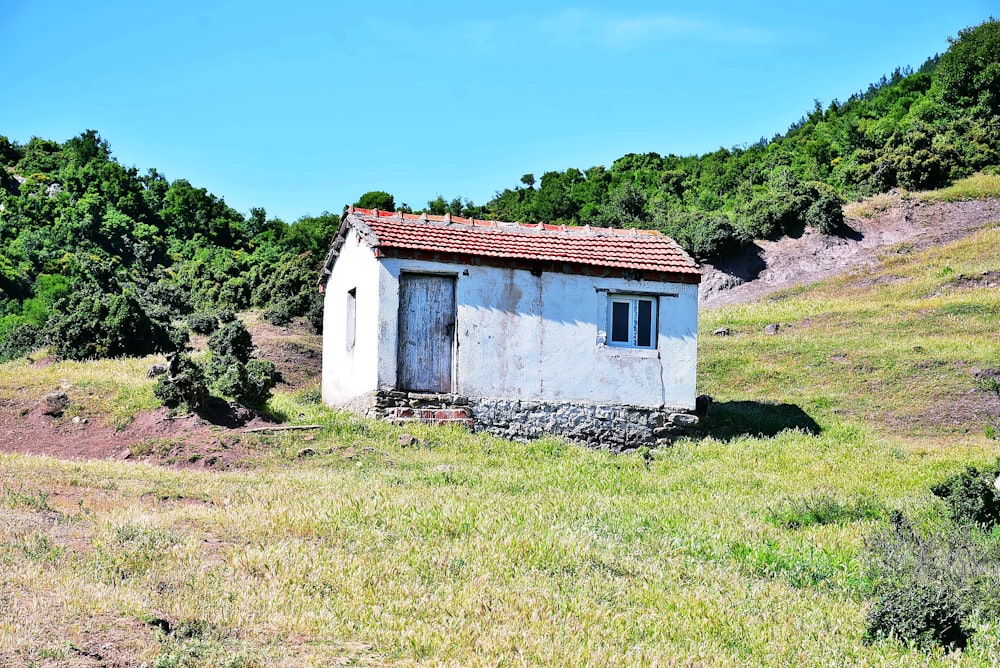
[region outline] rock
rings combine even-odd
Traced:
[[[407,433],[399,434],[398,441],[399,447],[413,447],[419,445],[419,440],[413,436]]]
[[[310,447],[307,447],[302,449],[295,455],[299,458],[304,458],[314,456],[317,454],[316,450]]]
[[[774,335],[778,334],[780,329],[780,324],[774,323],[766,326],[764,330],[765,334]]]
[[[42,411],[44,414],[56,417],[60,416],[68,406],[70,402],[68,395],[62,391],[57,391],[45,395],[41,403],[42,407]]]
[[[729,336],[731,332],[728,327],[720,327],[712,332],[712,336]]]
[[[699,416],[685,413],[671,413],[668,418],[669,422],[680,427],[695,427],[699,425],[701,421]]]
[[[695,412],[696,415],[703,419],[707,418],[710,407],[713,402],[712,397],[706,394],[703,394],[696,397]]]
[[[167,365],[158,363],[150,366],[147,370],[147,377],[152,378],[157,376],[167,374]]]

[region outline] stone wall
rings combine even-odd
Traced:
[[[414,422],[438,424],[458,424],[477,431],[484,431],[500,437],[518,440],[531,440],[547,435],[556,435],[597,448],[621,451],[641,446],[663,445],[681,436],[699,433],[708,402],[699,398],[699,415],[689,411],[621,405],[527,401],[491,398],[469,398],[457,395],[408,392],[393,390],[380,390],[368,395],[363,412],[369,417],[399,424]]]
[[[520,440],[536,439],[548,434],[558,435],[596,448],[620,451],[642,446],[663,445],[681,436],[698,432],[702,418],[688,411],[623,405],[613,405],[527,401],[487,398],[469,398],[475,428],[505,438]]]

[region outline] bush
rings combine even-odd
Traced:
[[[271,361],[252,358],[254,348],[251,335],[242,322],[235,321],[226,324],[209,338],[208,346],[211,354],[206,369],[206,374],[212,389],[221,395],[230,397],[241,404],[251,406],[257,406],[266,402],[276,382],[275,366]]]
[[[323,334],[324,309],[325,303],[324,294],[316,291],[311,301],[310,306],[306,314],[307,320],[315,333],[318,334]]]
[[[32,323],[25,323],[11,327],[0,334],[0,363],[21,357],[25,355],[37,346],[40,338],[40,329]]]
[[[76,360],[126,356],[140,356],[172,349],[169,327],[166,323],[149,315],[133,289],[126,288],[119,294],[107,294],[94,284],[77,285],[65,298],[58,301],[47,324],[48,338],[59,356]]]
[[[282,326],[287,324],[292,320],[293,316],[290,311],[282,306],[273,306],[262,311],[261,318],[265,321],[276,326]]]
[[[844,202],[832,190],[822,194],[810,205],[805,214],[805,222],[807,226],[811,227],[824,234],[834,234],[842,227],[844,220],[842,207]]]
[[[983,545],[976,542],[968,532],[952,529],[925,537],[917,534],[907,520],[897,512],[888,530],[878,533],[869,540],[869,568],[873,583],[874,605],[866,617],[867,639],[896,637],[925,647],[936,644],[949,648],[964,648],[972,634],[974,620],[997,616],[1000,593],[1000,559]]]
[[[223,358],[232,358],[240,364],[244,364],[251,359],[254,347],[251,335],[242,322],[235,320],[220,327],[209,339],[208,346],[214,357]]]
[[[270,390],[276,385],[276,369],[274,363],[269,360],[252,359],[245,364],[245,378],[238,401],[245,404],[255,406],[261,405],[266,402],[270,395]]]
[[[981,470],[969,466],[964,472],[950,477],[943,482],[931,488],[932,493],[945,501],[952,521],[957,524],[974,525],[985,531],[993,529],[1000,521],[1000,498],[995,483],[1000,475],[1000,459],[992,465]]]
[[[178,354],[177,358],[170,363],[170,373],[160,376],[154,389],[154,395],[170,408],[188,412],[196,412],[204,408],[209,394],[204,371],[200,364],[187,355]]]
[[[218,320],[213,314],[206,312],[195,312],[187,317],[187,323],[192,332],[199,334],[208,335],[214,333],[218,328]]]

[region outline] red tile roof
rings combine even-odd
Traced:
[[[599,228],[498,222],[445,216],[407,214],[352,208],[345,214],[344,227],[355,227],[370,246],[392,254],[396,250],[574,264],[587,266],[683,275],[686,283],[701,277],[698,265],[670,238],[652,230]]]

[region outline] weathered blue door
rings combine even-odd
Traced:
[[[402,273],[400,279],[398,350],[398,389],[406,390],[448,393],[452,391],[452,365],[456,314],[455,303],[455,278],[448,276]]]

